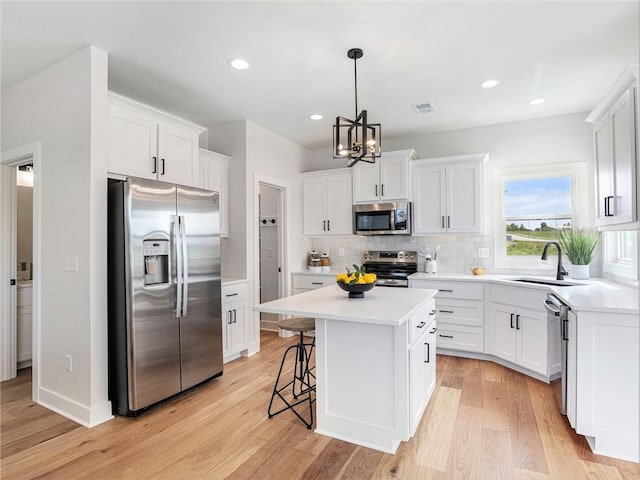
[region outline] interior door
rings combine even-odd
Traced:
[[[179,333],[178,320],[175,316],[174,307],[175,298],[173,276],[170,272],[167,283],[145,284],[145,264],[142,244],[146,240],[171,240],[171,216],[175,214],[175,186],[154,181],[130,178],[127,182],[125,197],[125,216],[128,211],[126,244],[129,255],[127,260],[129,281],[128,290],[130,308],[127,314],[129,352],[131,360],[129,371],[130,410],[135,411],[164,399],[180,391]]]
[[[180,321],[180,333],[182,376],[182,389],[188,388],[222,372],[222,358],[221,271],[219,225],[219,193],[189,187],[177,186],[177,213],[181,218],[183,232],[178,246],[185,255],[185,285],[183,291],[183,309]]]

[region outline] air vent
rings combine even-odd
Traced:
[[[425,103],[416,104],[412,105],[412,107],[417,114],[420,115],[436,112],[437,110],[434,104],[430,102],[423,102]]]

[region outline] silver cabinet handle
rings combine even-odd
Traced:
[[[381,184],[381,196],[382,196],[386,195],[384,193],[384,184]]]
[[[375,195],[377,198],[378,194],[378,185],[375,185]]]
[[[236,309],[233,309],[233,323],[236,324],[237,322],[237,314]]]

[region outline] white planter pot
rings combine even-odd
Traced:
[[[590,278],[589,265],[571,265],[570,274],[571,278],[581,280],[585,280]]]

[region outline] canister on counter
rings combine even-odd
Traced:
[[[325,252],[320,256],[321,269],[323,273],[330,273],[331,269],[331,261],[329,255]]]

